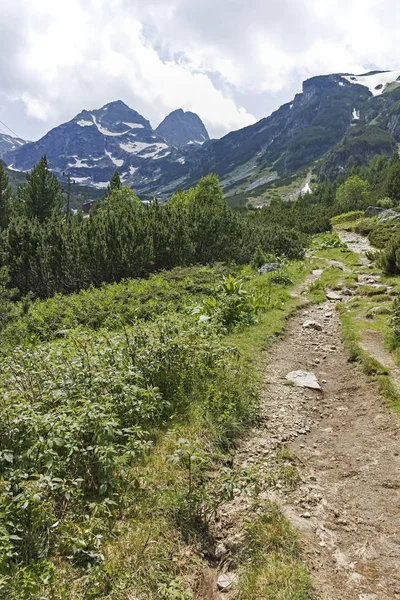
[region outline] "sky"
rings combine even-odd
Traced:
[[[178,108],[195,112],[201,117],[212,137],[220,137],[232,130],[247,126],[268,115],[301,90],[302,81],[312,76],[331,73],[360,73],[375,69],[399,69],[398,40],[400,17],[397,0],[0,0],[0,131],[7,132],[6,125],[21,138],[35,140],[57,125],[71,119],[82,110],[98,108],[109,102],[120,99],[139,112],[156,127],[167,114]]]

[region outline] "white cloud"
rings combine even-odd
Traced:
[[[21,135],[29,136],[33,130],[44,133],[46,129],[72,117],[84,108],[94,108],[112,100],[121,99],[150,119],[154,126],[170,111],[180,107],[197,112],[215,136],[252,123],[256,117],[265,116],[280,103],[289,99],[294,91],[300,91],[301,80],[314,75],[335,72],[359,72],[373,68],[395,68],[399,66],[397,45],[400,16],[396,0],[246,0],[140,0],[4,0],[0,7],[0,75],[2,82],[0,118],[5,116]],[[28,116],[17,120],[16,112],[23,104]]]

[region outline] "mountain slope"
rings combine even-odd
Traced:
[[[24,140],[7,134],[0,133],[0,159],[8,152],[13,151],[18,149],[28,142]]]
[[[225,192],[256,196],[301,172],[306,172],[318,162],[322,177],[330,177],[354,164],[366,164],[377,153],[392,154],[400,140],[400,72],[373,72],[362,75],[340,74],[313,77],[303,83],[303,91],[295,96],[292,102],[285,104],[269,116],[250,126],[231,133],[218,140],[208,140],[208,135],[201,121],[196,115],[178,110],[170,114],[154,132],[148,121],[121,101],[111,103],[98,110],[84,111],[69,122],[54,129],[37,142],[25,145],[18,150],[5,155],[6,163],[14,169],[29,170],[45,152],[51,168],[58,174],[69,172],[77,182],[102,188],[106,186],[116,168],[123,182],[141,195],[166,197],[179,187],[185,188],[194,183],[202,176],[214,171],[220,176]]]
[[[100,109],[91,111],[84,110],[70,121],[52,130],[37,142],[26,145],[16,152],[5,156],[12,168],[20,170],[29,170],[46,153],[51,169],[57,173],[69,172],[78,183],[91,183],[97,187],[106,187],[116,167],[121,170],[122,178],[126,179],[134,173],[145,159],[150,158],[154,160],[165,157],[170,151],[167,143],[152,130],[150,123],[138,113],[119,100],[106,105]]]
[[[169,114],[155,130],[161,136],[172,146],[181,147],[190,144],[202,144],[210,139],[207,131],[202,121],[195,113],[189,112],[184,112],[181,108]]]

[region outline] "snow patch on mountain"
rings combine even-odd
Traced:
[[[124,164],[124,160],[115,158],[110,151],[105,150],[105,153],[110,159],[114,164],[116,167],[120,167]]]
[[[91,177],[72,177],[71,179],[73,183],[75,183],[83,185],[90,185],[91,183]]]
[[[375,96],[377,96],[383,93],[387,85],[396,81],[400,76],[400,70],[395,71],[388,71],[370,74],[360,75],[353,75],[343,76],[349,83],[361,85],[368,88],[371,93]]]
[[[137,154],[151,146],[152,146],[152,144],[141,142],[133,141],[135,142],[132,142],[120,143],[120,148],[124,151],[133,154]]]
[[[77,125],[81,126],[79,127],[84,127],[93,126],[94,124],[94,122],[92,121],[90,121],[82,119],[78,121],[77,120]]]
[[[122,132],[112,132],[101,126],[100,122],[99,124],[94,114],[92,117],[96,126],[100,133],[101,133],[106,136],[117,137],[125,135],[129,132],[129,130]]]
[[[82,159],[81,159],[76,155],[72,157],[75,161],[75,163],[69,163],[68,166],[70,168],[86,168],[88,167],[86,158]]]
[[[140,128],[142,129],[145,127],[141,124],[135,123],[123,122],[123,124],[129,127],[130,127],[130,129]]]
[[[359,120],[360,118],[360,111],[357,111],[354,107],[352,115],[354,121],[355,120]]]

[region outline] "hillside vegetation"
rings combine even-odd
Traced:
[[[3,400],[0,407],[0,592],[11,600],[107,598],[111,600],[146,599],[188,600],[195,597],[206,568],[215,562],[215,523],[218,507],[244,489],[259,508],[258,483],[251,469],[236,469],[231,454],[238,440],[256,419],[266,349],[300,301],[288,292],[306,278],[312,264],[304,257],[313,235],[331,230],[331,217],[339,215],[333,223],[358,223],[367,205],[385,197],[396,207],[400,160],[376,159],[369,169],[353,170],[346,179],[321,184],[315,192],[288,204],[277,198],[262,210],[234,211],[225,204],[216,175],[207,176],[188,192],[177,192],[164,207],[155,202],[146,209],[115,173],[105,197],[88,218],[63,213],[59,187],[43,157],[14,197],[9,188],[6,173],[0,168],[0,389]],[[257,583],[257,597],[275,598],[283,580],[282,600],[310,600],[310,576],[301,561],[297,538],[278,508],[256,514],[238,551],[243,560],[242,597],[250,599]],[[334,256],[341,241],[328,234],[320,246]],[[398,245],[384,249],[377,262],[398,258]],[[265,262],[280,263],[276,270],[259,276],[258,269]],[[395,302],[393,318],[398,329],[398,306]]]

